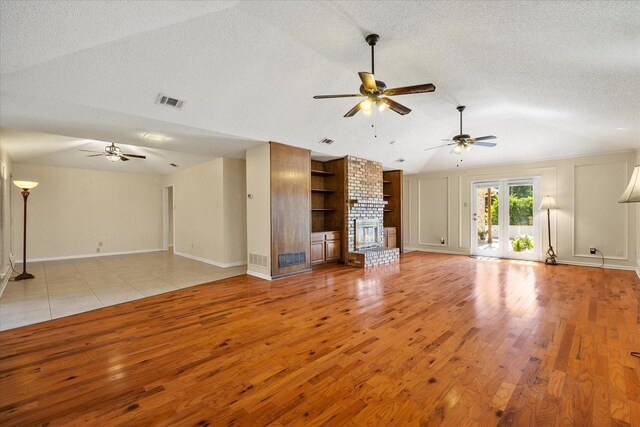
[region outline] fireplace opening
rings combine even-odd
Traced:
[[[378,247],[380,246],[379,240],[380,234],[380,221],[376,219],[355,219],[355,250],[359,250]]]

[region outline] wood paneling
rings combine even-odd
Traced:
[[[270,142],[271,160],[271,243],[272,277],[280,276],[310,269],[311,200],[310,151],[308,150],[277,143]],[[277,255],[287,253],[296,253],[305,252],[305,263],[280,268]]]
[[[383,192],[384,200],[389,202],[385,207],[384,216],[384,227],[396,227],[396,234],[397,245],[403,253],[402,224],[402,219],[403,185],[404,179],[402,170],[383,172]]]
[[[464,256],[412,252],[402,256],[399,265],[362,269],[330,264],[310,272],[270,282],[244,275],[0,333],[0,423],[3,427],[33,425],[297,425],[461,426],[530,425],[638,425],[640,362],[629,353],[638,350],[638,306],[640,281],[632,271],[608,270],[562,265],[474,259]]]

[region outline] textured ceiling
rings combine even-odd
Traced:
[[[640,2],[284,2],[16,2],[0,2],[0,114],[1,138],[16,161],[84,168],[111,167],[106,160],[77,156],[79,144],[94,140],[137,146],[151,154],[145,164],[124,163],[139,172],[170,173],[169,160],[185,166],[219,156],[241,156],[246,148],[269,139],[331,155],[354,155],[380,161],[386,166],[412,172],[454,168],[458,159],[445,148],[423,152],[458,133],[457,105],[466,104],[464,131],[472,135],[497,135],[497,148],[475,148],[461,156],[466,167],[640,148]],[[360,83],[356,72],[370,70],[370,51],[363,38],[372,31],[382,36],[376,50],[376,77],[391,87],[433,82],[437,88],[435,93],[401,96],[394,98],[414,110],[407,117],[388,112],[373,118],[359,114],[347,120],[341,116],[355,104],[354,99],[314,100],[312,95],[357,92]],[[154,104],[159,92],[185,100],[182,111]],[[140,138],[147,131],[167,135],[167,142],[155,143]],[[336,141],[328,147],[317,143],[325,136]],[[41,139],[34,132],[68,136]]]

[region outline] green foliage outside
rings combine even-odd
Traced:
[[[512,186],[510,191],[509,198],[510,225],[529,225],[529,221],[533,214],[533,201],[532,186]],[[497,193],[492,195],[491,205],[492,223],[494,225],[498,225],[499,217],[499,196]],[[488,215],[485,211],[485,222],[488,223]]]
[[[533,249],[534,246],[531,237],[525,234],[516,238],[511,242],[513,250],[516,252],[520,252]]]

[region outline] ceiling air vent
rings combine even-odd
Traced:
[[[170,166],[174,167],[178,167],[178,165],[174,163],[170,163]]]
[[[165,105],[176,108],[177,109],[181,109],[184,103],[184,101],[176,99],[176,98],[169,97],[161,93],[160,93],[157,98],[156,103],[158,104]]]
[[[334,140],[327,138],[324,138],[318,142],[322,144],[330,145],[335,142]]]
[[[400,163],[401,163],[405,161],[405,159],[401,158],[398,159],[394,161]]]

